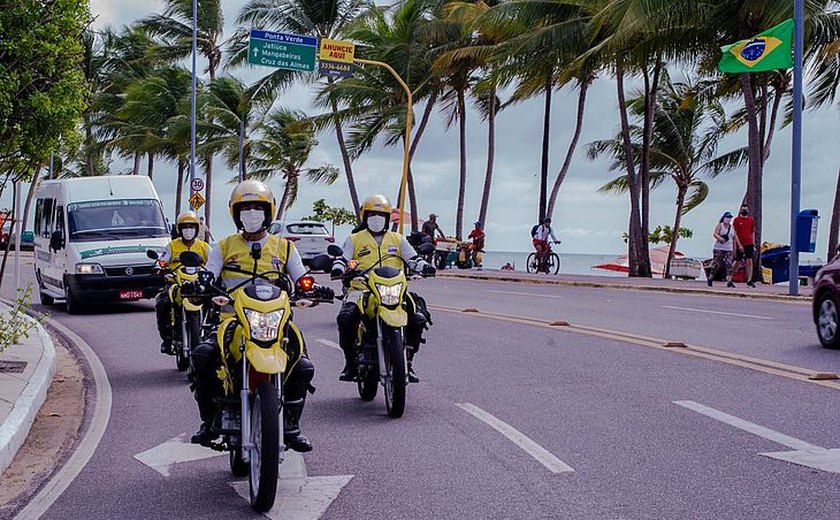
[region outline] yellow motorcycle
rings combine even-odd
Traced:
[[[183,297],[182,288],[185,283],[192,283],[196,281],[200,266],[188,266],[181,264],[177,269],[169,270],[159,260],[159,254],[153,250],[148,250],[146,254],[150,259],[155,260],[160,270],[164,273],[165,287],[168,292],[169,300],[172,304],[170,318],[173,332],[172,351],[175,357],[177,370],[184,372],[190,365],[190,358],[193,348],[198,345],[201,340],[202,325],[205,319],[204,310],[204,301],[198,297]]]
[[[302,297],[314,288],[314,279],[309,276],[300,278],[296,291],[287,275],[276,270],[254,274],[233,268],[224,267],[250,276],[231,288],[221,289],[213,285],[212,273],[200,271],[191,289],[197,294],[210,295],[214,306],[224,309],[216,335],[223,363],[217,374],[223,384],[225,396],[218,400],[213,429],[222,438],[208,447],[229,453],[230,469],[235,476],[249,476],[250,503],[257,512],[266,512],[272,508],[276,494],[279,467],[285,451],[281,430],[284,376],[302,356],[302,340],[294,342],[298,347],[294,348],[287,338],[294,334],[300,336],[300,331],[292,321],[292,307],[312,307],[331,300]],[[201,264],[197,254],[194,258],[182,258],[183,263],[196,267]],[[252,250],[252,257],[259,259],[259,247]]]
[[[404,263],[404,270],[388,266],[375,266],[366,270],[357,270],[357,263],[352,260],[346,263],[352,289],[362,291],[361,304],[363,317],[360,323],[357,335],[357,346],[359,358],[357,388],[362,401],[372,401],[376,396],[379,384],[383,385],[386,410],[389,417],[398,418],[404,414],[408,381],[407,358],[404,342],[404,328],[408,322],[408,315],[404,302],[412,296],[407,293],[409,279],[414,280],[433,275],[420,275],[413,267],[411,262],[407,262],[397,255],[388,255],[381,259],[398,258]],[[344,253],[340,247],[331,244],[328,248],[328,254],[340,261]],[[435,251],[431,244],[422,244],[417,251],[422,255]],[[407,279],[406,272],[412,273]]]

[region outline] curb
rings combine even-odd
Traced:
[[[43,352],[31,377],[13,406],[12,410],[0,427],[0,475],[6,470],[25,441],[37,414],[44,402],[56,369],[56,356],[54,344],[48,333],[41,324],[36,324],[36,328],[43,347]],[[34,321],[30,316],[25,317]]]
[[[486,276],[465,273],[461,274],[438,273],[438,278],[464,279],[498,282],[523,283],[537,285],[556,285],[577,287],[600,288],[623,290],[631,290],[708,295],[716,296],[784,301],[793,302],[811,302],[811,296],[795,296],[779,294],[769,294],[738,292],[729,292],[709,290],[701,288],[662,287],[603,282],[595,282],[555,279],[541,279],[521,278],[509,276]]]

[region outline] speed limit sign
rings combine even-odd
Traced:
[[[194,178],[191,182],[191,187],[194,192],[202,191],[204,187],[204,181],[200,178]]]

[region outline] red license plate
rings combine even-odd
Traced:
[[[134,300],[143,298],[143,290],[121,290],[119,294],[120,299],[127,300]]]

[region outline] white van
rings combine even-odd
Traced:
[[[35,240],[35,269],[42,304],[50,305],[57,299],[64,299],[69,313],[77,313],[85,303],[109,301],[131,301],[154,297],[163,285],[161,278],[152,274],[153,262],[145,256],[148,249],[161,250],[170,240],[168,228],[159,198],[152,183],[146,176],[104,176],[43,182],[37,194],[34,228]]]

